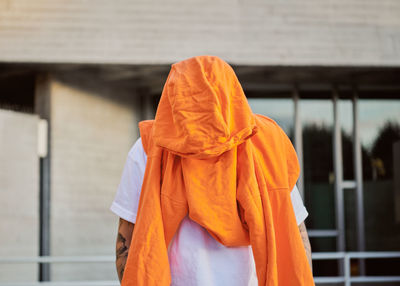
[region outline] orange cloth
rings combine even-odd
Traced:
[[[219,242],[227,246],[252,246],[259,285],[314,285],[313,279],[296,221],[290,198],[290,193],[299,175],[299,166],[295,151],[289,139],[278,125],[272,119],[252,113],[236,75],[229,65],[217,57],[201,56],[173,64],[166,82],[154,121],[144,121],[139,124],[143,145],[148,157],[136,223],[121,285],[170,285],[171,280],[167,249],[182,220],[186,215],[203,227]]]

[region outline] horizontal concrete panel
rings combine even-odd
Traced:
[[[199,54],[212,54],[220,56],[234,64],[277,65],[347,65],[396,66],[400,65],[400,2],[395,0],[380,0],[320,1],[316,0],[268,1],[168,1],[168,5],[161,1],[137,1],[119,0],[111,2],[95,0],[81,1],[76,0],[64,1],[39,0],[33,2],[28,0],[0,1],[0,62],[57,62],[80,63],[127,63],[134,64],[169,63]]]

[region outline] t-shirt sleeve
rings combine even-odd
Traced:
[[[116,195],[110,209],[114,213],[125,220],[134,223],[136,222],[137,213],[140,195],[146,164],[147,159],[141,142],[141,138],[139,138],[132,147],[129,152],[126,160]]]
[[[292,204],[294,211],[296,217],[297,225],[299,225],[307,218],[308,214],[308,213],[304,205],[298,189],[296,185],[295,185],[291,192],[291,198]]]

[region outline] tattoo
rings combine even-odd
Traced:
[[[126,241],[126,240],[122,235],[121,233],[118,233],[118,237],[117,238],[118,240],[123,242],[124,244]]]
[[[127,258],[129,249],[128,248],[126,244],[126,238],[120,233],[118,233],[117,241],[116,254],[116,263],[119,280],[122,281],[122,279]]]
[[[122,257],[126,255],[127,255],[127,251],[128,249],[126,245],[126,240],[122,235],[121,233],[118,233],[118,236],[117,241],[121,243],[122,245],[121,247],[116,250],[116,258]]]
[[[311,251],[311,247],[308,235],[304,222],[302,222],[299,226],[299,228],[301,236],[306,253],[308,261],[312,271],[312,262]]]
[[[134,226],[135,225],[131,223],[124,220],[120,219],[118,232],[116,244],[116,264],[117,272],[120,282],[122,281],[123,276],[130,245],[130,241],[131,239]]]

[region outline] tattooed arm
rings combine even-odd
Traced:
[[[306,227],[303,221],[299,226],[299,228],[301,236],[306,253],[311,269],[312,271],[312,264],[311,251],[311,247],[306,228]]]
[[[134,224],[125,220],[121,218],[119,219],[118,236],[117,234],[116,248],[116,267],[118,275],[120,281],[122,281],[122,279],[125,267],[126,262],[131,241],[133,231],[134,227]]]

